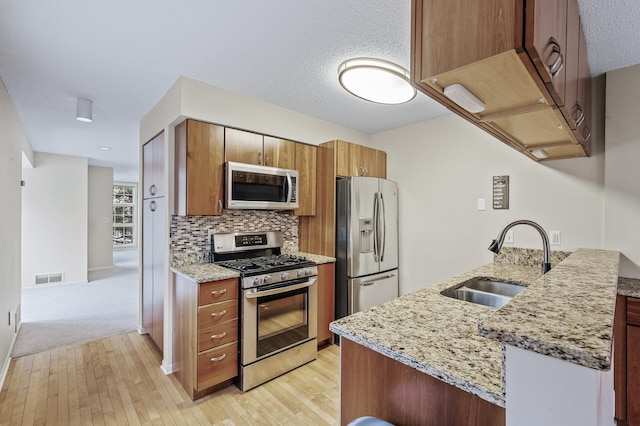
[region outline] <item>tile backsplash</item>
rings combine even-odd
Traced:
[[[298,236],[294,234],[293,230],[298,228],[299,221],[297,216],[282,212],[262,210],[225,210],[222,216],[172,216],[170,234],[171,265],[180,265],[209,262],[210,245],[207,239],[209,228],[217,233],[230,232],[282,231],[285,247],[297,250],[298,244]]]

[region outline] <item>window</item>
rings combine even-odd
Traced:
[[[127,247],[132,247],[136,246],[135,219],[136,184],[116,183],[113,187],[113,244],[114,248]]]

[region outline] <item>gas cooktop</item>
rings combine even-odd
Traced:
[[[315,263],[303,257],[287,254],[282,254],[278,255],[271,255],[240,259],[235,259],[215,262],[220,265],[240,272],[245,276],[250,276],[268,273],[315,266]]]

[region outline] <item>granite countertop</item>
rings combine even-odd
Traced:
[[[283,251],[284,254],[289,254],[303,257],[314,262],[318,264],[323,264],[335,262],[336,260],[335,258],[322,255],[313,254],[304,252],[296,251]]]
[[[630,278],[625,278],[621,277],[618,281],[618,294],[629,297],[640,298],[640,279]]]
[[[201,283],[239,277],[240,275],[238,272],[212,263],[199,263],[183,264],[179,262],[174,262],[170,270],[198,283]],[[286,254],[301,256],[320,264],[335,262],[335,258],[296,251],[290,251]]]
[[[239,277],[240,275],[238,272],[212,263],[198,263],[196,264],[178,266],[171,266],[170,270],[198,283],[210,282]]]
[[[503,345],[506,343],[594,368],[609,369],[611,356],[611,341],[619,252],[581,249],[557,265],[547,275],[541,276],[540,267],[511,265],[499,262],[481,267],[367,310],[333,322],[330,327],[333,332],[500,406],[505,406],[503,375]],[[521,284],[530,287],[498,310],[442,296],[441,291],[456,286],[472,277],[494,278]]]

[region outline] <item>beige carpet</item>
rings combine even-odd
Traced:
[[[11,357],[17,357],[49,350],[54,348],[72,345],[136,329],[138,325],[139,297],[138,268],[138,252],[134,250],[114,251],[114,269],[89,273],[89,283],[83,283],[41,286],[22,289],[22,324]]]

